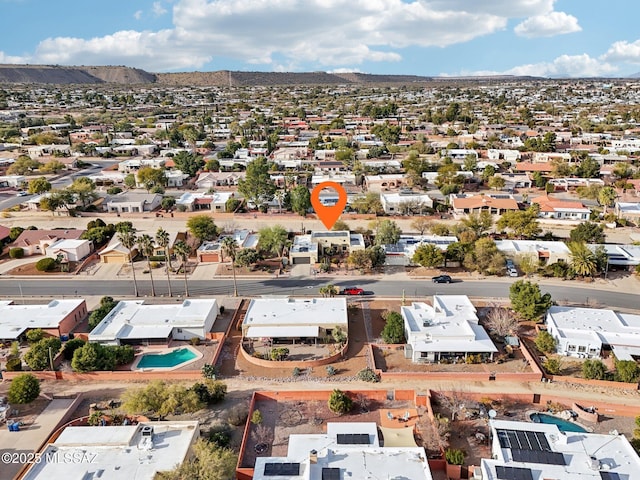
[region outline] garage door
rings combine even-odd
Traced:
[[[311,261],[310,257],[294,257],[293,260],[293,264],[310,264],[311,262]]]

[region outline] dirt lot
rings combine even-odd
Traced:
[[[73,275],[76,269],[79,265],[78,262],[70,262],[65,266],[69,268],[63,272],[60,269],[60,265],[57,265],[55,269],[51,271],[47,272],[41,272],[36,269],[36,262],[34,261],[33,263],[25,264],[16,267],[6,272],[6,275],[27,276],[32,276],[37,275],[41,276],[54,275],[66,274]],[[46,257],[38,256],[38,260]]]

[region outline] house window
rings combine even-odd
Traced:
[[[589,350],[589,354],[592,355],[594,355],[598,353],[598,349],[596,348],[590,348]]]
[[[585,353],[586,351],[586,346],[579,346],[578,348],[578,352],[581,353]]]
[[[568,345],[567,351],[571,352],[575,352],[576,350],[576,346],[574,345]]]

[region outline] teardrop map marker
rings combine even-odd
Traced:
[[[330,182],[322,182],[313,189],[311,193],[311,203],[318,217],[329,231],[332,228],[344,210],[347,202],[347,194],[343,187],[338,183],[328,181]],[[335,205],[329,206],[323,205],[320,200],[320,193],[327,188],[334,189],[338,196],[338,200]]]

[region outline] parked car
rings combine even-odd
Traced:
[[[507,272],[510,277],[518,277],[519,275],[517,270],[516,270],[514,266],[513,268],[508,268]]]
[[[24,191],[18,191],[16,195],[16,196],[21,197],[29,195],[28,192]]]
[[[435,283],[446,283],[448,284],[452,282],[452,278],[448,275],[440,275],[432,278],[432,282]]]
[[[341,292],[342,295],[364,295],[364,291],[362,288],[352,287],[345,287]]]

